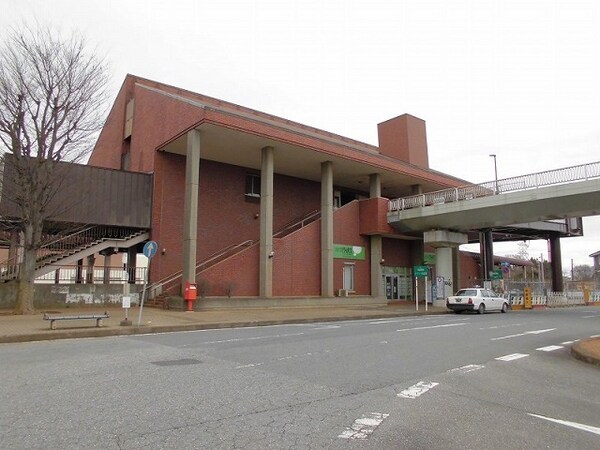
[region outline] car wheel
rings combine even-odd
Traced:
[[[481,302],[477,310],[478,315],[479,314],[483,314],[485,311],[485,305],[482,303]]]
[[[508,307],[507,303],[503,303],[501,311],[502,313],[506,313],[508,311]]]

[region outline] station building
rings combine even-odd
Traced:
[[[389,199],[465,185],[465,181],[429,168],[425,122],[407,113],[378,124],[379,146],[374,146],[268,114],[147,79],[127,75],[88,162],[91,166],[152,174],[151,239],[159,244],[151,263],[150,282],[164,294],[180,294],[187,283],[195,283],[201,296],[259,297],[327,297],[354,295],[401,300],[414,299],[414,265],[435,265],[433,249],[424,245],[423,233],[399,233],[386,222]],[[479,268],[464,254],[462,268],[448,283],[450,291],[479,276]],[[453,249],[457,261],[461,258],[457,248]]]

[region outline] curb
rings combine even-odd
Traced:
[[[587,351],[584,347],[586,342],[596,341],[600,341],[600,338],[590,338],[585,340],[574,343],[571,347],[571,355],[577,359],[590,364],[595,365],[600,367],[600,356],[591,353]]]
[[[216,323],[208,323],[177,325],[136,326],[116,328],[97,328],[70,330],[58,330],[39,333],[8,336],[0,336],[0,344],[9,343],[18,343],[64,339],[121,336],[188,331],[195,331],[215,329],[236,328],[280,325],[306,323],[331,322],[341,321],[379,319],[440,314],[447,313],[438,311],[432,312],[418,312],[389,313],[324,317],[287,319],[281,319]]]

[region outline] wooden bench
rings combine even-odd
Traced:
[[[50,320],[50,329],[56,329],[56,321],[61,320],[84,320],[88,319],[92,320],[96,320],[96,327],[102,327],[102,319],[109,318],[109,314],[105,312],[106,313],[100,314],[90,314],[68,315],[54,315],[44,314],[43,320]]]

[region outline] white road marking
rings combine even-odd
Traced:
[[[237,369],[244,368],[248,368],[253,367],[260,366],[264,363],[255,363],[253,364],[248,364],[235,367]]]
[[[380,344],[388,344],[388,341],[381,341]]]
[[[549,346],[538,348],[535,349],[539,351],[549,352],[564,348],[563,346],[551,345]]]
[[[595,338],[600,337],[600,335],[592,335],[588,337],[592,338]]]
[[[557,419],[552,418],[530,413],[528,415],[567,426],[575,428],[581,430],[593,433],[593,434],[600,435],[600,428],[588,425]]]
[[[496,360],[505,361],[511,361],[529,356],[530,355],[526,354],[514,353],[515,354],[511,354],[496,358],[495,357]]]
[[[551,329],[535,330],[522,333],[498,337],[489,339],[493,341],[499,340],[510,339],[508,338],[519,337],[524,336],[532,334],[534,335],[549,332],[555,330],[557,328],[553,328]]]
[[[458,373],[456,372],[463,374],[471,372],[477,370],[482,369],[486,366],[482,365],[471,364],[460,367],[452,369],[447,372],[454,373]]]
[[[416,384],[404,390],[397,395],[398,397],[405,398],[414,399],[418,397],[431,389],[440,383],[434,382],[429,382],[421,381]]]
[[[574,343],[575,342],[577,341],[575,340],[571,341],[566,341],[561,343],[561,345],[569,345]]]
[[[589,318],[595,318],[600,317],[600,315],[591,315],[587,316],[583,316],[582,318],[586,319]]]
[[[399,332],[405,331],[422,330],[429,329],[442,328],[446,327],[461,326],[466,324],[464,323],[453,323],[449,324],[435,325],[429,326],[417,327],[401,329],[395,330]]]
[[[280,334],[271,336],[259,336],[255,337],[237,338],[222,340],[202,342],[201,344],[212,344],[221,343],[238,342],[258,340],[267,339],[271,339],[285,337],[298,336],[306,334],[303,332],[299,333]]]
[[[318,327],[312,328],[310,329],[314,330],[323,330],[336,329],[340,328],[340,325],[327,325],[325,326]]]
[[[359,419],[355,420],[351,427],[347,428],[337,437],[347,439],[355,439],[364,440],[368,438],[374,431],[390,414],[386,414],[373,412],[365,415]]]
[[[367,323],[373,325],[387,324],[391,323],[408,322],[412,322],[428,320],[441,318],[444,317],[448,317],[445,315],[429,315],[429,316],[409,318],[385,319],[378,319]]]
[[[498,329],[512,327],[525,325],[522,323],[513,323],[515,324],[499,325],[500,326],[483,327],[479,328],[479,330]]]

